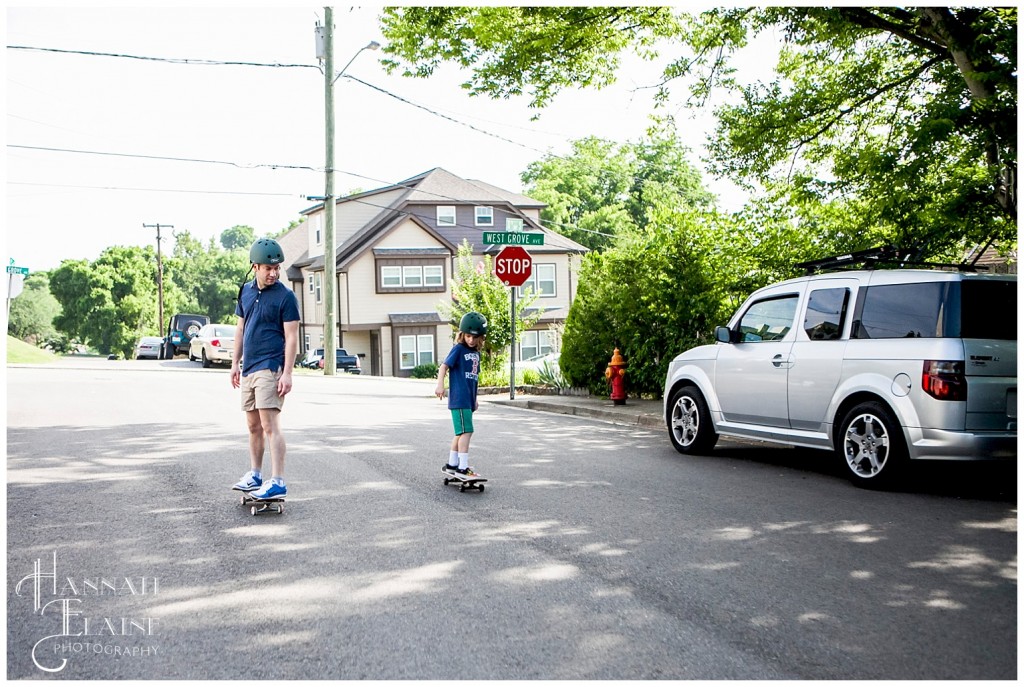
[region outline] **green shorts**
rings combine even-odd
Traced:
[[[473,422],[472,418],[473,412],[471,409],[452,409],[451,412],[455,435],[470,434],[474,432]]]

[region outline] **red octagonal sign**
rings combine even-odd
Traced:
[[[532,273],[532,259],[529,253],[523,248],[519,246],[506,246],[496,255],[494,275],[507,286],[517,287],[522,286]]]

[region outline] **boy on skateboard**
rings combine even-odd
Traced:
[[[443,467],[444,471],[466,477],[479,476],[468,464],[469,445],[474,430],[472,416],[478,407],[477,390],[483,339],[487,332],[487,321],[481,313],[471,311],[465,314],[461,319],[456,343],[439,368],[435,395],[440,399],[444,399],[444,377],[449,373],[449,396],[448,407],[451,412],[455,435],[451,444],[449,457]]]
[[[287,492],[284,480],[285,441],[280,430],[279,417],[285,397],[292,389],[292,368],[295,360],[300,316],[296,295],[279,280],[284,256],[280,245],[272,239],[259,239],[251,246],[249,258],[255,272],[255,278],[240,289],[235,313],[238,318],[230,377],[232,387],[241,389],[241,406],[246,415],[249,437],[250,469],[233,488],[250,493],[253,499],[283,498]],[[264,450],[268,443],[270,448],[272,479],[264,481],[262,473]],[[240,367],[239,359],[244,359],[244,367]]]

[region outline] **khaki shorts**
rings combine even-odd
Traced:
[[[277,385],[283,371],[274,372],[267,369],[261,369],[241,377],[241,406],[243,411],[248,411],[264,409],[274,409],[281,410],[284,403],[284,397],[279,395],[277,391]]]

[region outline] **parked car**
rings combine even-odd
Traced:
[[[305,357],[300,360],[297,364],[300,367],[312,369],[319,367],[319,364],[323,357],[324,349],[320,348],[319,349],[311,350],[306,353]]]
[[[230,365],[233,353],[236,324],[208,324],[200,328],[199,332],[190,340],[188,357],[192,361],[201,360],[203,367],[208,368],[214,363],[225,363]]]
[[[682,454],[710,452],[720,434],[834,451],[856,485],[883,486],[899,479],[909,459],[968,460],[1016,458],[1017,450],[1017,382],[1016,277],[932,270],[880,269],[818,274],[789,280],[755,291],[737,311],[727,325],[714,330],[717,343],[689,349],[670,362],[664,386],[664,412],[672,445]]]
[[[163,337],[146,336],[140,338],[135,348],[135,356],[136,360],[145,358],[160,359],[163,347]]]
[[[204,325],[210,324],[210,318],[204,315],[188,314],[174,314],[168,321],[167,333],[164,342],[164,359],[172,359],[178,354],[187,354],[190,349],[190,341]]]
[[[358,356],[353,355],[349,355],[345,349],[338,348],[336,351],[336,369],[340,371],[342,370],[348,373],[355,374],[361,374],[361,364]],[[323,349],[317,349],[320,353],[320,357],[317,363],[319,369],[324,369]]]
[[[555,352],[548,353],[534,356],[521,361],[516,361],[515,366],[518,371],[527,370],[541,371],[546,367],[554,371],[558,371],[559,361],[559,353]]]

